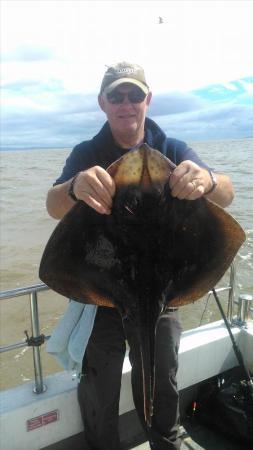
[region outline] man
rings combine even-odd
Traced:
[[[205,196],[224,207],[230,204],[233,198],[233,188],[229,177],[223,174],[213,174],[192,149],[183,142],[166,137],[163,131],[151,120],[145,117],[152,95],[146,81],[143,69],[138,65],[122,62],[108,68],[103,78],[98,100],[100,107],[107,116],[107,122],[94,138],[76,146],[68,158],[62,174],[48,193],[47,208],[50,215],[60,220],[78,200],[82,200],[101,214],[110,214],[115,192],[114,182],[105,169],[126,152],[144,142],[163,153],[177,165],[170,178],[171,195],[180,199],[192,200]],[[90,450],[120,450],[118,430],[118,412],[122,366],[125,352],[125,340],[128,340],[130,351],[129,355],[132,366],[132,384],[135,406],[141,421],[146,430],[151,449],[164,450],[177,450],[180,446],[177,431],[179,418],[176,376],[178,361],[178,350],[181,330],[176,310],[168,307],[159,318],[156,333],[156,386],[152,427],[146,427],[143,415],[143,404],[141,362],[141,357],[130,320],[125,319],[123,329],[121,317],[117,311],[111,308],[99,307],[83,361],[83,372],[78,390],[79,399],[85,430],[86,448]]]

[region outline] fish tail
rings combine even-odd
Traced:
[[[154,373],[155,375],[154,366],[154,349],[153,342],[150,342],[150,336],[145,334],[141,340],[141,352],[142,372],[143,392],[144,406],[143,404],[144,411],[144,415],[145,421],[148,427],[151,427],[152,423],[153,410],[154,388]]]

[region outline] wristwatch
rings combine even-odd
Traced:
[[[78,172],[73,178],[71,182],[68,190],[68,194],[71,198],[72,200],[77,201],[78,201],[78,199],[75,194],[74,191],[74,186],[76,179],[80,172]]]
[[[208,170],[209,173],[212,181],[212,185],[210,189],[207,192],[206,191],[204,195],[207,195],[213,192],[216,187],[218,183],[217,184],[217,179],[214,173],[210,170]]]

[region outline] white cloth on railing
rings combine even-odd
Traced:
[[[52,354],[66,370],[72,370],[78,373],[81,372],[83,358],[88,341],[93,328],[95,316],[96,316],[97,306],[84,304],[71,300],[66,311],[56,327],[47,343],[46,349],[48,353]]]

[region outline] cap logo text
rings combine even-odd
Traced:
[[[118,69],[117,71],[119,74],[124,73],[135,73],[135,69],[133,68],[120,68],[122,69]]]

